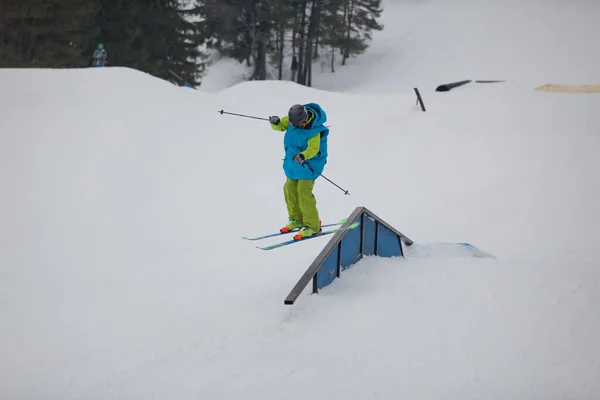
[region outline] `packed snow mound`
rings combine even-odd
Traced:
[[[90,101],[95,96],[110,95],[113,90],[128,91],[135,91],[136,94],[147,93],[155,94],[159,90],[169,87],[176,87],[164,80],[134,69],[123,67],[111,67],[106,68],[58,69],[3,69],[3,85],[16,94],[28,89],[40,88],[60,90],[80,90],[80,92],[69,94],[89,94]],[[110,91],[102,90],[105,85],[110,85]],[[121,85],[123,81],[127,81],[128,85]]]
[[[600,222],[599,97],[555,97],[509,85],[492,92],[489,86],[458,92],[450,98],[433,92],[425,98],[430,112],[416,112],[413,97],[329,93],[284,83],[248,83],[214,95],[175,86],[129,69],[0,71],[0,87],[10,88],[0,100],[0,184],[0,321],[0,398],[131,399],[143,397],[193,399],[342,398],[346,399],[389,398],[439,399],[592,398],[600,391],[597,375],[600,362],[598,299],[600,239],[595,233]],[[331,128],[326,175],[352,192],[348,197],[320,178],[315,190],[323,222],[335,222],[364,204],[426,249],[428,243],[469,241],[497,258],[473,258],[441,251],[408,255],[407,259],[366,258],[317,296],[303,295],[292,309],[283,306],[283,299],[327,241],[317,239],[272,252],[261,252],[240,236],[274,232],[288,219],[282,197],[282,137],[265,122],[218,114],[220,109],[262,116],[285,114],[290,104],[307,100],[323,104]]]

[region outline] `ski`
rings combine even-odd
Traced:
[[[268,234],[266,235],[249,238],[250,237],[242,237],[243,240],[247,240],[252,241],[261,240],[267,238],[273,237],[280,236],[292,233],[295,233],[299,231],[299,229],[296,229],[291,231],[283,233],[280,232]],[[340,221],[336,223],[333,223],[322,225],[322,228],[335,226],[339,225],[343,225],[347,220],[347,218],[345,218]]]
[[[340,231],[346,230],[353,229],[360,225],[358,221],[345,228],[339,228],[326,231],[322,231],[321,233],[299,240],[294,240],[294,239],[278,243],[264,247],[257,246],[258,249],[265,250],[270,250],[281,247],[293,244],[298,243],[311,239],[327,235],[333,234]]]

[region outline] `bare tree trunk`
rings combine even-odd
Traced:
[[[253,44],[251,40],[249,43],[247,52],[246,57],[246,63],[249,68],[252,64],[251,65],[252,52],[252,48]]]
[[[283,23],[281,23],[279,27],[278,38],[278,79],[281,80],[283,79],[283,67],[284,47],[284,43],[285,27]]]
[[[292,55],[296,55],[297,53],[298,40],[299,22],[299,16],[298,12],[296,12],[294,17],[292,33]]]
[[[331,50],[331,72],[334,73],[335,73],[334,62],[335,53],[335,49],[332,45]]]
[[[292,55],[296,55],[297,40],[298,22],[298,16],[297,13],[294,19],[292,33]]]
[[[246,59],[247,67],[251,66],[251,60],[253,56],[253,52],[254,42],[256,38],[256,19],[255,12],[254,8],[249,6],[248,4],[248,8],[244,10],[244,24],[248,30],[245,33],[246,38],[246,42],[248,46],[247,50]]]
[[[346,26],[346,40],[344,44],[344,48],[343,55],[342,65],[346,65],[346,61],[349,57],[350,48],[350,42],[351,28],[353,20],[352,18],[354,9],[354,0],[350,0],[345,6]]]
[[[312,5],[308,33],[307,37],[306,56],[306,62],[304,68],[304,73],[306,77],[306,82],[307,86],[311,86],[312,82],[312,68],[313,52],[313,48],[315,41],[317,29],[319,21],[320,9],[320,0],[313,0]]]
[[[299,34],[299,38],[298,53],[299,54],[298,61],[298,70],[297,83],[305,85],[306,80],[306,76],[304,72],[305,58],[305,45],[306,37],[305,33],[306,19],[306,12],[307,0],[303,0],[300,6],[301,8],[301,21],[298,34]]]
[[[315,37],[315,43],[314,48],[313,59],[318,59],[319,57],[318,48],[319,44],[320,30],[320,21],[317,22]],[[320,11],[319,14],[319,18],[317,19],[320,19]]]
[[[266,80],[267,73],[266,68],[266,55],[267,53],[266,44],[262,39],[257,42],[257,49],[256,60],[255,71],[253,75],[255,80]]]

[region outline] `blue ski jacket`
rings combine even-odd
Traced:
[[[316,103],[303,104],[310,116],[308,123],[306,127],[295,127],[289,124],[287,116],[283,117],[279,125],[272,125],[273,129],[285,131],[284,142],[283,140],[285,154],[283,164],[283,169],[287,178],[294,180],[316,180],[322,172],[327,162],[328,150],[328,146],[327,142],[329,133],[329,129],[324,126],[327,116],[324,110]],[[305,161],[314,171],[314,173],[307,167],[297,163],[293,160],[294,156],[306,150],[308,146],[308,141],[317,135],[320,135],[319,151],[316,155]]]

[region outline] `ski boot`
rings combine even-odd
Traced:
[[[302,228],[302,223],[301,223],[294,219],[290,219],[288,224],[286,225],[282,228],[280,230],[281,233],[287,233],[293,231],[297,229]]]
[[[306,238],[312,236],[316,235],[322,232],[322,228],[321,228],[317,231],[313,230],[310,228],[304,225],[298,234],[293,237],[294,240],[301,240]],[[320,226],[322,225],[322,221],[320,221]]]

